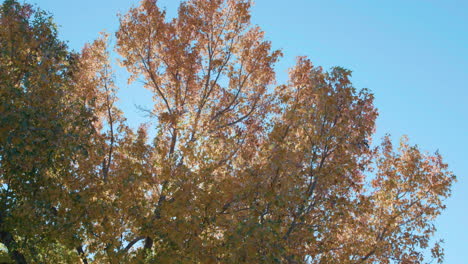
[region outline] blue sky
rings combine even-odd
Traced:
[[[447,202],[448,208],[437,222],[438,230],[437,236],[445,239],[446,257],[445,263],[462,264],[468,259],[468,180],[468,161],[466,154],[468,141],[468,0],[397,0],[389,1],[355,0],[351,1],[339,0],[257,0],[252,12],[252,20],[266,31],[266,35],[276,49],[282,49],[285,56],[277,66],[279,82],[287,79],[287,68],[293,65],[297,55],[308,55],[316,65],[325,67],[342,66],[353,71],[353,82],[357,88],[370,88],[375,94],[375,103],[380,113],[377,124],[376,142],[386,133],[390,133],[396,141],[403,134],[409,135],[410,141],[431,152],[439,150],[458,177],[452,196]],[[137,4],[137,0],[85,0],[75,1],[53,0],[27,0],[52,13],[60,29],[61,38],[68,41],[71,48],[77,50],[97,37],[100,31],[115,32],[118,26],[117,12],[125,13],[130,6]],[[135,104],[151,107],[151,95],[144,90],[126,85],[123,70],[118,70],[117,74],[121,100],[120,104],[133,126],[146,120],[136,108]],[[180,0],[159,0],[160,6],[166,7],[170,16],[174,16]]]

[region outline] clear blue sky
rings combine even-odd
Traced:
[[[467,154],[468,143],[468,0],[401,0],[385,1],[363,0],[257,0],[253,9],[252,20],[266,31],[267,38],[273,42],[273,46],[284,51],[285,56],[278,65],[278,81],[285,81],[287,68],[293,65],[296,55],[308,55],[315,64],[327,68],[337,65],[352,69],[354,85],[359,88],[369,88],[375,93],[376,101],[380,114],[377,124],[377,141],[386,133],[391,133],[396,141],[403,134],[409,135],[411,142],[416,143],[423,149],[433,152],[438,148],[459,179],[448,202],[448,208],[438,220],[438,236],[445,238],[446,258],[445,263],[454,264],[468,263],[468,163]],[[137,0],[26,0],[52,13],[60,29],[61,38],[68,41],[71,48],[79,51],[84,43],[92,41],[102,29],[112,33],[118,28],[117,13],[126,11]],[[133,126],[145,120],[133,105],[151,106],[150,95],[142,89],[127,86],[120,69],[117,82],[121,85],[120,104]],[[175,14],[179,0],[159,0],[160,6],[165,6],[170,16]]]

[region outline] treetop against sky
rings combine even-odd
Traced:
[[[70,263],[363,263],[424,263],[431,260],[442,261],[445,247],[447,261],[456,259],[453,232],[447,233],[448,242],[441,245],[439,226],[445,231],[454,211],[444,211],[455,177],[440,154],[422,151],[412,140],[430,149],[441,143],[442,152],[460,173],[456,146],[445,148],[464,137],[442,138],[432,135],[444,127],[445,135],[460,133],[447,118],[440,122],[447,125],[433,126],[450,93],[436,94],[440,104],[428,106],[434,88],[442,78],[449,92],[464,76],[452,67],[451,80],[442,68],[431,76],[425,75],[427,54],[442,66],[451,60],[438,55],[460,51],[453,64],[467,65],[461,45],[449,39],[436,41],[433,36],[455,36],[462,44],[465,38],[439,29],[441,25],[451,25],[454,33],[462,19],[449,1],[438,13],[450,12],[454,15],[428,30],[416,18],[420,17],[432,25],[423,11],[435,11],[435,3],[422,7],[414,3],[400,9],[394,2],[385,12],[381,7],[359,1],[345,4],[294,1],[287,7],[274,2],[233,0],[156,1],[96,3],[89,8],[50,0],[39,1],[37,7],[11,0],[2,3],[0,22],[0,108],[3,114],[0,121],[0,241],[8,250],[9,257],[17,263],[65,262]],[[464,96],[459,96],[446,106],[447,116],[463,106],[452,104]],[[383,133],[410,133],[412,141],[404,137],[399,141]],[[423,121],[431,119],[431,129],[410,118],[416,116]],[[442,53],[437,44],[451,45],[452,50]],[[402,15],[397,22],[388,15],[390,11]],[[441,222],[436,221],[442,212],[450,217]],[[105,26],[108,33],[96,35]],[[412,9],[416,17],[408,17]]]

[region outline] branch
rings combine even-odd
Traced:
[[[11,257],[18,264],[27,264],[27,262],[23,254],[17,250],[16,249],[16,242],[13,237],[13,235],[9,232],[4,230],[0,230],[0,242],[6,246]],[[4,222],[1,210],[0,213],[0,225],[1,227]]]
[[[84,251],[81,245],[76,248],[76,249],[81,259],[84,264],[88,264],[88,262]]]
[[[146,238],[145,236],[142,236],[138,237],[133,240],[125,247],[124,252],[128,252],[133,246],[133,245]]]

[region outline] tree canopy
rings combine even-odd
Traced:
[[[283,54],[264,38],[264,32],[250,21],[251,0],[189,0],[181,3],[176,18],[168,19],[155,0],[144,0],[121,17],[114,48],[122,58],[121,64],[131,75],[129,82],[137,81],[153,93],[154,108],[147,110],[156,124],[155,128],[144,125],[135,130],[128,126],[123,113],[117,106],[117,91],[106,33],[79,52],[73,52],[57,37],[57,29],[49,14],[35,7],[12,0],[5,0],[0,9],[0,244],[6,247],[10,259],[16,263],[354,263],[423,263],[431,258],[443,262],[443,248],[431,238],[436,230],[434,220],[441,213],[455,178],[438,153],[428,154],[403,138],[396,148],[386,136],[377,147],[372,142],[377,114],[371,91],[353,87],[349,70],[337,66],[326,72],[305,57],[298,57],[296,65],[290,69],[287,84],[275,83],[275,64]]]

